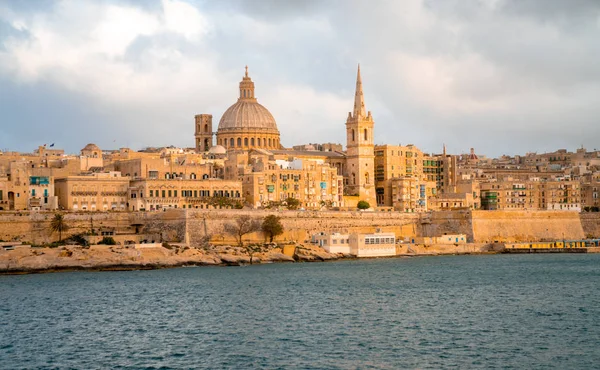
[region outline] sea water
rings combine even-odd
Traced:
[[[0,367],[8,369],[29,368],[157,368],[374,369],[423,368],[599,368],[600,361],[600,255],[574,254],[510,255],[452,256],[358,260],[320,263],[276,264],[239,267],[206,267],[114,272],[74,272],[0,277]]]

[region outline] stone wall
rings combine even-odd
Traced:
[[[583,239],[585,235],[579,213],[567,211],[472,211],[473,236],[476,243],[496,242],[511,242],[571,239]]]
[[[582,226],[585,234],[587,238],[600,238],[600,213],[581,213],[580,216]]]
[[[309,239],[312,234],[322,231],[355,232],[373,232],[379,229],[383,232],[395,232],[398,238],[418,236],[437,236],[447,234],[465,234],[470,243],[537,241],[542,240],[581,239],[587,236],[600,237],[600,214],[552,211],[447,211],[422,214],[412,214],[392,212],[322,212],[300,211],[190,210],[177,209],[164,212],[123,212],[65,213],[65,219],[70,228],[64,236],[77,233],[89,232],[92,227],[97,231],[101,228],[114,228],[119,233],[134,233],[137,227],[141,233],[160,234],[165,241],[187,241],[200,244],[208,235],[214,243],[233,243],[234,239],[224,233],[224,224],[234,221],[237,216],[246,214],[261,220],[271,213],[281,217],[285,232],[276,241],[295,241],[302,242]],[[35,244],[47,243],[58,240],[58,234],[50,232],[50,224],[54,212],[0,212],[0,240],[17,240]],[[263,233],[256,233],[244,239],[250,241],[265,241]]]
[[[63,239],[70,235],[90,232],[93,228],[96,233],[103,229],[113,229],[118,233],[135,233],[137,227],[140,233],[161,234],[164,240],[173,241],[183,241],[185,234],[185,215],[183,211],[175,210],[166,212],[148,213],[140,212],[136,213],[120,212],[74,212],[64,213],[65,221],[70,229],[62,234]],[[59,237],[58,233],[51,231],[50,224],[56,212],[0,212],[0,240],[10,241],[17,240],[33,244],[42,244],[57,241]]]
[[[241,215],[248,215],[257,219],[262,220],[266,215],[274,214],[280,217],[285,230],[284,234],[276,238],[280,241],[295,241],[302,242],[310,239],[312,234],[322,231],[336,231],[344,233],[351,232],[375,232],[378,228],[383,232],[394,232],[398,235],[417,236],[419,215],[415,214],[360,212],[327,212],[291,211],[200,210],[187,210],[188,235],[190,242],[197,243],[207,236],[211,237],[213,242],[232,243],[234,239],[224,233],[224,227],[226,223],[234,222],[235,218]],[[264,241],[265,237],[260,232],[245,237],[246,241]]]

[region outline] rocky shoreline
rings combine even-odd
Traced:
[[[42,248],[18,247],[13,250],[0,250],[0,274],[27,274],[72,271],[107,271],[144,270],[193,266],[237,266],[250,264],[250,257],[240,248],[229,246],[213,246],[202,248],[196,248],[185,246],[171,245],[167,247],[159,246],[142,246],[144,247],[95,245],[88,248],[79,246],[66,246],[55,248]],[[353,257],[327,253],[319,247],[311,246],[296,246],[293,255],[284,254],[282,248],[273,248],[267,251],[253,254],[253,264],[296,262],[321,262]]]

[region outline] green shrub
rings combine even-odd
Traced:
[[[370,208],[370,204],[366,201],[362,200],[358,202],[357,207],[358,209],[363,210],[368,209]]]

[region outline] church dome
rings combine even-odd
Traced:
[[[271,113],[262,105],[255,101],[249,101],[240,99],[240,100],[227,109],[223,115],[219,123],[218,130],[237,129],[274,131],[278,131],[275,120]]]
[[[224,147],[220,145],[216,145],[216,146],[211,147],[208,152],[211,154],[226,154],[227,152],[227,151]]]
[[[271,113],[262,105],[258,103],[255,94],[255,90],[254,83],[248,75],[248,70],[246,66],[246,71],[242,80],[239,84],[240,93],[237,102],[228,108],[223,115],[220,120],[217,131],[217,144],[224,146],[227,150],[232,149],[241,149],[246,150],[255,148],[264,149],[278,149],[281,147],[280,142],[280,136],[275,119]]]
[[[100,149],[96,144],[90,143],[89,143],[81,150],[84,151],[100,151]]]

